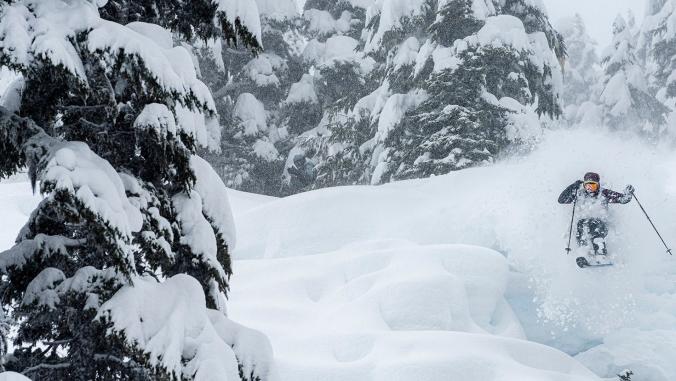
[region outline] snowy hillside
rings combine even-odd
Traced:
[[[600,132],[556,131],[548,134],[538,149],[528,157],[506,161],[492,167],[468,170],[435,178],[397,183],[379,187],[345,187],[312,192],[266,203],[237,216],[238,238],[230,313],[235,318],[269,334],[277,357],[277,380],[334,379],[339,380],[386,379],[427,380],[450,379],[493,380],[596,379],[578,365],[582,363],[601,377],[611,377],[628,367],[636,373],[634,380],[676,380],[676,369],[672,360],[676,354],[676,286],[671,278],[676,274],[676,262],[667,255],[635,203],[613,208],[615,222],[608,244],[619,265],[611,269],[580,271],[564,252],[570,207],[555,203],[560,191],[588,170],[599,170],[607,187],[619,189],[630,182],[668,240],[676,229],[672,216],[676,208],[676,154]],[[518,340],[524,338],[554,347],[574,356],[579,363],[551,349]]]

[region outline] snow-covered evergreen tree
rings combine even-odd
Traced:
[[[588,35],[583,18],[578,14],[565,18],[558,22],[557,29],[562,35],[566,44],[567,56],[564,66],[564,77],[563,98],[565,119],[571,121],[580,121],[581,115],[596,107],[594,101],[601,75],[599,68],[600,61],[596,49],[596,42]]]
[[[453,29],[471,34],[453,36],[453,41],[440,34],[433,35],[430,42],[435,45],[430,58],[434,62],[434,67],[423,89],[426,93],[425,99],[411,110],[398,125],[394,122],[379,124],[379,140],[384,148],[372,182],[377,183],[389,179],[423,177],[491,162],[507,145],[536,137],[541,127],[537,116],[557,117],[560,113],[559,99],[560,67],[557,58],[563,58],[563,45],[561,37],[551,26],[542,9],[530,2],[508,1],[503,4],[484,3],[481,9],[468,1],[441,3],[440,15],[435,22],[438,29]],[[454,12],[460,8],[466,11],[461,13]]]
[[[670,109],[670,114],[668,118],[668,124],[669,134],[673,137],[676,130],[676,1],[670,0],[649,0],[647,14],[643,24],[639,46],[639,54],[643,57],[651,93],[655,95],[657,99]]]
[[[375,2],[367,0],[313,1],[305,3],[304,17],[306,24],[305,32],[310,40],[303,53],[303,60],[307,71],[313,73],[303,77],[285,103],[285,111],[292,116],[290,123],[300,135],[294,141],[295,145],[288,154],[286,160],[285,181],[290,192],[297,192],[305,189],[361,182],[365,170],[357,142],[363,138],[368,139],[369,131],[366,123],[367,130],[354,133],[357,124],[364,127],[364,121],[356,118],[349,112],[359,100],[377,87],[379,77],[374,71],[377,62],[363,52],[363,43],[360,39],[366,24],[367,9]]]
[[[215,57],[202,50],[202,72],[206,82],[216,95],[217,108],[221,117],[221,123],[225,126],[222,140],[223,152],[217,155],[206,155],[207,159],[214,165],[228,186],[247,191],[275,195],[280,195],[282,175],[285,157],[284,150],[288,151],[289,140],[293,138],[295,130],[292,117],[284,102],[293,84],[301,79],[303,72],[300,60],[300,51],[303,43],[302,22],[294,0],[275,1],[267,0],[256,0],[261,14],[263,52],[252,58],[241,51],[228,48],[219,48]]]
[[[613,24],[613,42],[603,53],[602,60],[604,74],[600,96],[600,102],[603,108],[604,124],[614,129],[632,131],[652,137],[658,137],[665,125],[668,109],[656,97],[651,94],[640,59],[637,55],[637,41],[636,36],[623,16],[618,15]]]
[[[532,1],[430,0],[403,1],[388,0],[372,4],[368,9],[362,40],[349,50],[356,67],[361,68],[361,83],[354,83],[340,93],[347,94],[338,102],[339,110],[324,118],[311,140],[311,149],[298,150],[313,161],[318,174],[313,186],[361,183],[379,183],[402,178],[423,177],[490,162],[508,145],[530,139],[540,131],[539,115],[555,119],[560,113],[561,61],[565,50],[562,38],[550,24],[543,10]],[[321,44],[307,46],[314,52],[323,52]]]
[[[224,303],[231,271],[228,252],[234,243],[234,231],[224,187],[208,164],[194,154],[197,145],[218,149],[219,130],[214,101],[206,86],[199,80],[189,52],[181,47],[174,47],[170,32],[154,24],[135,22],[126,26],[99,18],[98,6],[106,1],[68,0],[1,1],[0,6],[0,63],[22,74],[13,86],[18,91],[0,107],[0,175],[8,176],[25,166],[45,197],[19,235],[15,246],[0,255],[4,311],[10,311],[18,332],[8,366],[35,379],[187,379],[217,377],[251,379],[266,375],[265,360],[258,369],[254,364],[270,355],[267,340],[225,319]],[[235,344],[244,335],[255,341],[260,352]],[[193,22],[212,23],[213,18],[201,19],[197,13]],[[176,306],[190,304],[191,308],[173,312]],[[236,22],[228,27],[237,31]]]

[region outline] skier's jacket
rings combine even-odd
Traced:
[[[583,182],[579,181],[567,187],[560,195],[558,201],[561,204],[570,204],[574,202],[577,196],[579,210],[577,215],[579,219],[588,218],[599,218],[605,220],[608,216],[608,204],[628,204],[632,199],[632,195],[620,193],[609,189],[601,188],[595,193],[586,192],[581,186]]]

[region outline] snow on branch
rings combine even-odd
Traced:
[[[235,353],[228,343],[221,338],[210,318],[210,313],[206,308],[205,296],[198,281],[190,276],[179,274],[161,283],[149,278],[135,278],[133,287],[124,287],[108,301],[104,303],[96,318],[113,323],[108,334],[121,334],[129,345],[139,348],[148,358],[150,365],[163,367],[177,379],[189,378],[195,380],[239,380],[238,365]]]
[[[141,230],[142,218],[139,211],[128,201],[122,181],[113,167],[105,160],[96,155],[87,145],[81,142],[64,142],[56,145],[46,160],[46,164],[41,171],[41,189],[43,193],[50,193],[56,190],[64,190],[73,194],[87,208],[93,212],[127,239],[131,240],[132,233]]]

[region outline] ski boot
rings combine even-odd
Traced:
[[[612,264],[607,257],[607,250],[605,240],[604,238],[599,237],[591,239],[591,247],[587,256],[581,257],[576,258],[576,263],[580,268],[595,267],[600,267],[611,266]]]

